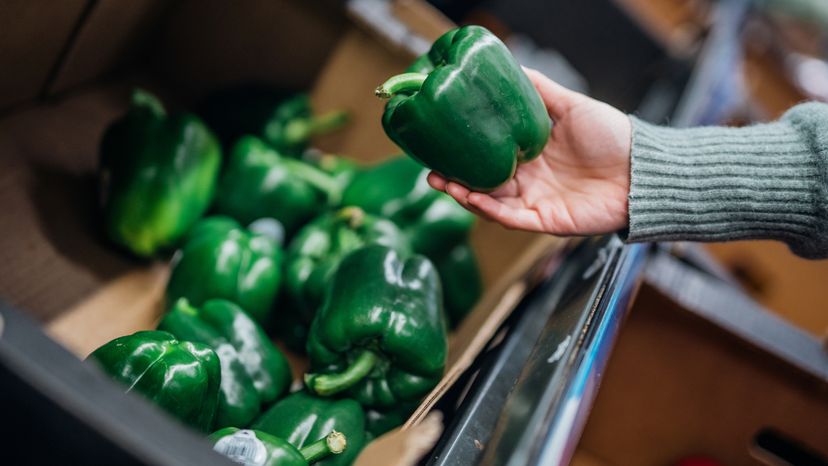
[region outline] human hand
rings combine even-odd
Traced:
[[[467,209],[510,228],[561,235],[588,235],[612,232],[625,228],[628,223],[628,195],[630,183],[631,122],[625,114],[609,105],[565,88],[535,70],[524,69],[537,89],[554,123],[549,141],[541,154],[530,162],[518,165],[515,176],[501,188],[489,194],[474,192],[456,182],[451,182],[434,172],[429,174],[428,183],[435,189],[446,192]]]

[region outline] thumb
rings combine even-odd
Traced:
[[[557,83],[538,71],[530,68],[523,67],[524,71],[538,92],[550,115],[554,120],[563,117],[576,102],[585,96],[581,94],[571,90]]]

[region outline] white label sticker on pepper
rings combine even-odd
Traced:
[[[257,438],[252,430],[240,430],[232,435],[224,437],[218,440],[214,446],[215,451],[227,457],[233,461],[248,466],[260,466],[264,465],[267,458],[267,451],[265,445]]]

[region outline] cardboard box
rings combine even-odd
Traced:
[[[578,466],[641,465],[675,465],[687,457],[708,457],[723,465],[824,464],[791,455],[804,450],[828,459],[828,355],[811,336],[794,328],[785,329],[777,318],[719,280],[676,260],[673,266],[659,268],[658,275],[674,277],[645,281],[610,359],[601,387],[572,464]],[[770,452],[784,441],[794,445],[786,450],[787,458],[773,458]],[[794,358],[805,359],[810,368],[798,367]],[[678,285],[671,290],[664,284],[668,282]],[[648,277],[655,272],[651,262]],[[784,349],[796,349],[786,355]]]
[[[380,129],[381,102],[372,95],[376,85],[405,67],[413,57],[383,45],[371,32],[319,6],[296,1],[205,2],[185,1],[166,6],[152,1],[138,2],[126,11],[114,7],[114,0],[102,0],[85,13],[54,72],[56,79],[47,86],[48,100],[35,103],[0,120],[0,200],[0,222],[7,231],[0,239],[0,296],[39,319],[53,338],[82,358],[110,339],[154,326],[163,311],[161,302],[169,268],[164,262],[142,263],[114,250],[100,235],[94,183],[99,140],[106,126],[126,109],[128,90],[137,83],[159,93],[167,102],[186,103],[210,90],[241,81],[256,80],[292,88],[313,84],[313,101],[319,110],[347,108],[353,116],[350,126],[317,142],[320,148],[370,163],[399,152]],[[442,429],[438,416],[429,415],[433,406],[471,363],[536,279],[532,267],[563,248],[565,240],[510,231],[482,221],[473,232],[472,242],[480,260],[486,292],[476,309],[451,336],[447,374],[400,431],[390,433],[366,448],[357,464],[412,464],[432,447]],[[438,34],[450,24],[431,10],[418,10],[417,2],[405,2],[401,9],[409,21],[419,22],[417,30]],[[118,67],[131,71],[111,79],[109,74]]]

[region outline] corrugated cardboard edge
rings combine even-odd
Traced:
[[[361,466],[408,466],[416,463],[433,448],[443,431],[442,415],[438,412],[432,412],[421,423],[405,432],[396,429],[370,442],[357,458],[356,465]]]
[[[103,342],[122,336],[125,329],[149,329],[154,328],[163,311],[163,303],[164,291],[169,273],[169,265],[165,263],[155,263],[149,266],[131,271],[109,283],[47,324],[46,331],[51,337],[77,355],[83,357],[89,354]],[[85,332],[77,332],[80,327]]]

